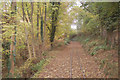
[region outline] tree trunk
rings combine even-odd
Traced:
[[[32,57],[32,55],[29,43],[28,38],[28,32],[26,26],[25,28],[25,33],[27,46],[29,54],[29,59],[33,58]],[[22,1],[22,6],[23,16],[23,20],[24,22],[26,18],[26,22],[28,23],[28,21],[26,17],[26,15],[24,9],[24,5]]]
[[[29,42],[28,39],[28,32],[25,26],[25,33],[27,46],[29,54],[29,59],[33,58],[32,57],[32,55]]]
[[[11,38],[12,41],[10,47],[10,60],[11,66],[10,70],[9,74],[10,72],[10,77],[13,77],[14,73],[14,59],[12,58],[14,58],[13,54],[14,42],[14,35],[12,35]]]
[[[55,37],[56,27],[58,15],[59,8],[60,4],[60,2],[52,2],[52,6],[56,6],[58,9],[57,9],[53,11],[52,12],[52,27],[50,36],[51,48],[53,47],[54,37]],[[52,8],[53,8],[54,7],[52,7]]]
[[[10,77],[14,77],[14,64],[15,66],[14,60],[15,56],[13,55],[15,55],[16,41],[16,35],[15,37],[16,33],[16,26],[14,26],[14,32],[11,37],[11,42],[12,40],[10,47],[10,60],[11,64],[10,73]],[[16,2],[12,2],[11,4],[12,8],[11,6],[12,10],[12,13],[11,11],[12,17],[16,15]],[[14,19],[14,21],[15,21],[15,20]],[[16,22],[15,23],[16,25]]]
[[[37,38],[39,41],[39,1],[37,4]]]
[[[46,5],[46,1],[45,3],[45,17],[44,30],[44,37],[43,46],[45,50],[46,42],[46,14],[47,10]]]
[[[33,2],[31,2],[31,30],[32,38],[32,42],[33,54],[34,58],[36,58],[35,47],[34,43],[35,44],[34,40],[35,38],[34,39],[34,34],[33,21]]]
[[[41,41],[43,45],[43,40],[44,42],[43,37],[43,12],[40,6],[40,10],[41,20]]]

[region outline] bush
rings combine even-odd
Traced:
[[[95,46],[97,43],[95,42],[91,42],[89,45],[89,47]]]
[[[104,50],[108,49],[106,45],[102,45],[94,47],[94,50],[97,51],[101,49],[105,49]]]
[[[99,46],[95,46],[90,54],[90,55],[94,56],[93,55],[97,54],[96,50],[97,51],[101,49],[107,50],[109,48],[105,45],[101,45]],[[90,50],[89,49],[89,51],[90,51]]]
[[[77,35],[78,34],[70,34],[69,38],[70,40],[74,39]]]
[[[84,42],[85,44],[90,41],[90,38],[88,38],[84,40]]]
[[[64,43],[66,45],[70,44],[70,40],[67,38],[65,38]]]
[[[42,67],[46,60],[44,59],[42,60],[38,63],[35,65],[33,65],[32,70],[34,71],[38,71],[42,69]]]

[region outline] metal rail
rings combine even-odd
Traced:
[[[82,76],[83,76],[83,78],[87,78],[85,77],[85,72],[83,71],[83,66],[81,65],[81,60],[80,59],[79,51],[78,50],[74,51],[74,49],[69,48],[69,50],[72,50],[70,51],[70,80],[72,80],[72,69],[73,67],[72,67],[72,64],[73,64],[73,56],[72,55],[73,53],[75,54],[76,53],[77,59],[78,59],[78,63],[80,67],[80,71],[82,72]],[[74,53],[74,52],[76,52]],[[76,46],[77,47],[77,46]]]
[[[70,80],[72,79],[72,54],[73,50],[71,51],[70,52]],[[69,48],[69,50],[70,50],[70,49]]]
[[[80,62],[81,62],[79,52],[77,49],[76,52],[78,55],[77,57],[79,61],[78,65],[79,64],[80,65],[80,69],[82,73],[83,77],[84,78],[85,78],[85,74],[83,70],[83,68]]]

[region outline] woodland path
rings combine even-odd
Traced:
[[[66,46],[59,50],[56,50],[56,53],[50,55],[53,56],[54,56],[50,61],[48,64],[49,65],[46,65],[40,73],[38,77],[41,78],[104,78],[104,76],[103,72],[99,69],[99,65],[94,61],[92,56],[88,55],[84,50],[79,42],[71,42],[70,44]]]

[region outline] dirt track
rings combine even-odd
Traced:
[[[50,55],[55,57],[51,59],[49,64],[42,70],[38,77],[41,78],[104,78],[104,75],[102,71],[100,71],[99,67],[100,66],[96,64],[92,57],[93,56],[88,55],[84,50],[80,44],[79,42],[72,42],[66,47],[61,48],[63,49],[57,50],[56,49],[56,53]]]

